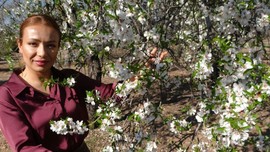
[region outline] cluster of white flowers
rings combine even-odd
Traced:
[[[231,91],[229,87],[228,89],[228,93],[227,100],[228,101],[225,105],[226,108],[232,108],[233,111],[237,113],[247,110],[247,108],[249,104],[248,98],[245,96],[244,91],[247,88],[241,83],[235,83],[234,82],[233,87]]]
[[[220,84],[216,88],[216,96],[220,95],[224,97],[217,99],[221,101],[214,100],[211,102],[216,103],[223,103],[221,104],[214,104],[215,108],[213,111],[220,116],[217,127],[210,127],[203,130],[203,132],[210,142],[213,135],[217,135],[219,144],[225,147],[229,147],[235,145],[242,146],[249,137],[249,133],[255,124],[255,119],[250,112],[249,106],[251,105],[254,99],[261,101],[260,97],[250,98],[250,94],[255,91],[254,87],[249,85],[249,83],[254,81],[249,77],[247,76],[246,71],[254,68],[254,65],[248,60],[244,60],[240,58],[236,58],[236,53],[233,49],[229,49],[228,52],[231,53],[231,59],[226,56],[222,59],[227,62],[223,64],[225,68],[230,75],[223,76],[222,74],[220,77]],[[199,103],[199,108],[196,114],[196,118],[198,122],[202,122],[204,115],[208,114],[207,107],[204,102]],[[267,92],[269,89],[269,85],[263,80],[261,90]],[[243,55],[239,51],[238,56]],[[244,58],[247,57],[243,54]],[[225,92],[226,96],[223,96]]]
[[[122,61],[121,57],[120,59],[119,57],[118,61],[111,66],[109,72],[109,76],[116,79],[121,80],[126,80],[132,77],[133,75],[126,66],[125,68],[124,65],[121,63]]]
[[[220,24],[218,30],[223,33],[226,33],[226,35],[229,35],[233,33],[238,32],[237,30],[238,28],[234,21],[236,21],[241,24],[242,27],[246,27],[248,26],[250,30],[248,34],[245,34],[246,38],[242,37],[242,41],[244,39],[254,38],[256,31],[264,32],[269,30],[269,18],[270,10],[268,6],[267,8],[267,5],[262,3],[258,1],[252,1],[254,2],[249,4],[246,2],[240,5],[237,1],[231,0],[230,0],[222,6],[220,6],[217,10],[217,12],[221,12],[213,17],[214,20],[219,22]],[[255,13],[256,18],[256,22],[252,21],[254,18],[253,13]],[[250,10],[250,8],[253,4],[254,10]],[[238,10],[240,9],[241,11]]]
[[[63,7],[65,10],[67,17],[67,22],[70,24],[74,24],[76,21],[76,19],[73,12],[72,11],[72,7],[71,6],[73,5],[74,1],[72,0],[67,0],[69,1],[64,1],[66,2],[62,3]]]
[[[123,83],[118,83],[116,87],[116,92],[118,96],[124,98],[128,96],[131,92],[133,90],[139,85],[139,81],[137,80],[133,80],[135,81],[126,81]]]
[[[87,95],[85,102],[91,104],[91,105],[95,105],[95,98],[91,96]]]
[[[156,109],[152,103],[148,101],[144,102],[142,107],[137,111],[136,110],[134,114],[135,116],[136,117],[140,119],[138,120],[142,120],[148,123],[154,120],[157,117],[154,114],[155,111],[156,113]]]
[[[119,141],[123,139],[122,132],[123,134],[123,130],[121,126],[115,126],[114,128],[114,132],[112,136],[113,136],[113,140],[115,141]]]
[[[206,109],[206,104],[203,102],[201,102],[197,105],[199,105],[199,109],[198,109],[195,117],[198,123],[199,122],[203,122],[204,120],[204,116],[209,113],[209,110]]]
[[[236,145],[243,146],[244,142],[249,138],[249,129],[238,130],[234,129],[230,123],[224,119],[230,119],[228,118],[224,118],[219,121],[220,124],[220,128],[225,129],[221,131],[216,130],[218,129],[216,128],[212,128],[213,132],[214,133],[221,134],[221,136],[218,136],[218,141],[219,139],[220,145],[221,145],[225,147],[229,147],[233,145]],[[245,123],[241,124],[241,123],[236,124],[243,128],[245,127],[248,128],[248,125]]]
[[[170,127],[170,131],[176,134],[180,133],[181,129],[178,128],[187,128],[190,123],[191,122],[187,122],[184,118],[183,120],[178,120],[174,118],[175,119],[171,121],[169,125]]]
[[[106,102],[104,106],[99,106],[98,105],[97,114],[102,115],[103,115],[101,127],[101,130],[105,131],[110,128],[111,125],[115,125],[116,124],[115,121],[116,120],[120,118],[120,109],[114,105],[117,104],[113,101],[110,100]]]
[[[154,42],[158,42],[160,38],[159,34],[156,32],[156,29],[153,29],[149,31],[145,31],[144,34],[144,38],[145,36],[147,40],[148,40],[152,39]]]
[[[212,54],[208,52],[204,52],[206,53],[202,55],[200,60],[197,64],[196,62],[195,69],[196,73],[197,71],[195,78],[197,78],[201,80],[203,80],[207,79],[209,75],[213,72],[213,68],[211,64],[212,64],[211,60],[212,58]]]
[[[266,81],[262,81],[262,93],[267,93],[265,94],[270,95],[270,86]]]
[[[132,26],[129,25],[132,24],[132,16],[133,18],[135,14],[134,13],[129,7],[125,7],[126,4],[128,4],[135,7],[135,3],[134,5],[131,1],[117,1],[118,8],[116,11],[112,10],[108,10],[108,13],[114,16],[118,16],[121,21],[120,23],[119,20],[110,19],[109,21],[111,30],[112,30],[112,34],[108,36],[111,38],[122,42],[129,42],[135,39],[136,37],[133,31]],[[113,8],[114,5],[115,7],[115,4],[111,3],[107,3],[107,5]]]
[[[85,101],[87,103],[88,103],[92,105],[96,105],[96,101],[99,101],[100,99],[100,92],[97,90],[95,90],[95,95],[93,91],[87,91],[86,94],[87,95]]]
[[[54,132],[61,135],[74,134],[83,134],[88,131],[88,128],[86,124],[82,121],[80,121],[78,120],[74,122],[72,118],[69,117],[64,120],[52,121],[50,123],[50,129]]]
[[[258,25],[257,30],[262,31],[264,31],[262,30],[270,24],[270,20],[269,17],[270,19],[269,15],[265,14],[263,14],[262,13],[261,18],[259,18],[257,22],[258,22]]]
[[[195,144],[192,145],[192,149],[193,151],[208,152],[208,148],[209,150],[208,145],[209,147],[208,143],[204,142],[199,142],[201,143]]]

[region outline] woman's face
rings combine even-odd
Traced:
[[[54,63],[56,59],[59,48],[59,45],[60,37],[57,31],[53,28],[52,27],[41,24],[38,24],[34,25],[28,26],[23,30],[23,34],[22,38],[18,41],[19,52],[22,54],[25,65],[25,69],[28,71],[36,73],[40,73],[45,74],[49,72]]]

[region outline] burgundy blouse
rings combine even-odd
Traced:
[[[83,142],[88,133],[81,135],[76,134],[70,135],[59,135],[51,131],[49,121],[67,117],[72,117],[74,121],[79,120],[83,120],[87,123],[88,117],[85,100],[86,96],[86,90],[91,90],[95,89],[99,91],[103,99],[113,95],[116,83],[112,84],[102,84],[74,70],[68,69],[62,70],[60,71],[54,68],[52,68],[54,78],[58,78],[60,81],[71,76],[75,79],[76,82],[74,87],[69,87],[55,84],[51,87],[49,95],[45,95],[36,90],[23,80],[19,75],[21,71],[14,71],[9,80],[0,87],[0,127],[8,143],[13,151],[31,152],[68,151],[73,151],[79,147]]]

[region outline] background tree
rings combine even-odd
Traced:
[[[150,0],[106,0],[102,1],[96,0],[82,0],[78,1],[70,0],[40,1],[36,0],[6,1],[2,7],[4,19],[2,32],[7,35],[14,36],[8,31],[16,34],[19,21],[32,13],[47,13],[56,17],[63,31],[62,46],[59,55],[58,66],[64,66],[75,63],[76,68],[83,71],[90,76],[98,80],[105,74],[121,80],[125,80],[137,72],[141,75],[137,89],[137,93],[143,96],[143,100],[133,106],[132,100],[123,94],[125,103],[130,103],[132,110],[122,118],[128,124],[125,129],[135,128],[127,141],[117,140],[112,136],[114,149],[123,143],[136,145],[132,150],[139,150],[140,146],[144,146],[143,140],[149,141],[154,136],[156,127],[154,122],[160,113],[160,106],[165,102],[173,99],[170,97],[166,98],[167,91],[174,89],[177,93],[181,93],[179,82],[190,84],[190,92],[192,92],[192,99],[196,101],[196,105],[193,105],[186,109],[185,114],[163,119],[165,123],[170,123],[170,129],[176,137],[183,138],[182,131],[192,131],[191,137],[192,141],[189,146],[182,145],[183,141],[177,143],[178,148],[198,150],[213,149],[226,151],[239,149],[250,140],[258,141],[267,145],[268,137],[258,133],[258,138],[251,139],[250,133],[252,129],[256,128],[255,114],[261,105],[268,101],[269,93],[270,76],[268,66],[264,64],[263,60],[267,55],[270,42],[266,41],[269,36],[270,8],[269,0],[220,0],[216,1],[204,0],[162,0],[158,1]],[[158,46],[158,55],[165,49],[169,51],[170,57],[162,63],[157,59],[152,66],[155,70],[144,68],[144,64],[149,60],[151,47]],[[173,69],[189,71],[189,78],[172,79],[167,72]],[[110,115],[104,111],[112,113],[114,108],[103,106],[97,115],[102,119],[97,122],[109,121]],[[154,101],[150,99],[153,88],[157,83],[159,87],[160,98]],[[2,41],[8,49],[8,43],[13,41],[11,36],[9,40]],[[114,135],[118,135],[119,131],[111,131],[110,125],[105,125]],[[131,88],[132,84],[126,84],[121,91]],[[136,111],[140,104],[146,109]],[[147,101],[156,106],[151,109]],[[202,143],[200,136],[206,137]],[[195,92],[201,92],[198,97]]]

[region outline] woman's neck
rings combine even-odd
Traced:
[[[25,68],[20,74],[21,77],[29,84],[34,88],[37,90],[47,94],[49,94],[49,87],[46,87],[44,83],[44,81],[49,80],[51,77],[51,70],[43,73],[41,72],[34,72]]]

